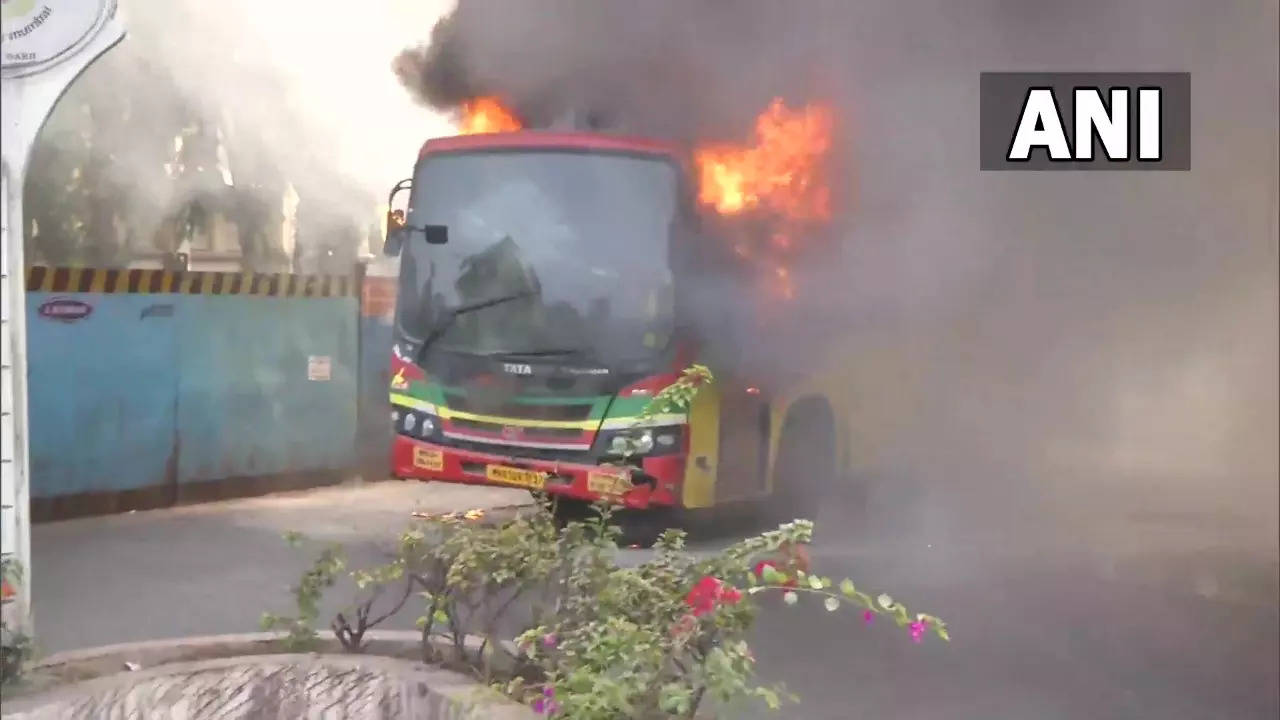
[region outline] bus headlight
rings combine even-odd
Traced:
[[[682,442],[683,426],[676,425],[630,430],[604,431],[597,447],[601,448],[604,455],[615,457],[640,456],[654,456],[672,454],[682,450]]]
[[[436,416],[404,408],[397,408],[392,411],[393,425],[397,433],[425,439],[433,438],[439,430],[439,421]]]

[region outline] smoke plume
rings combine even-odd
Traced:
[[[431,24],[446,8],[442,2],[402,1],[356,6],[331,2],[198,2],[194,0],[121,0],[119,11],[128,35],[89,69],[54,110],[34,157],[37,173],[58,155],[75,156],[90,135],[94,192],[107,188],[122,195],[114,203],[132,243],[145,246],[159,221],[187,199],[164,165],[175,163],[175,135],[187,130],[187,143],[221,144],[227,153],[221,173],[205,161],[207,179],[197,183],[197,190],[215,195],[232,182],[238,193],[268,208],[281,207],[281,184],[291,182],[300,196],[298,244],[329,242],[337,228],[365,229],[378,222],[377,205],[394,183],[410,174],[420,144],[431,136],[452,132],[448,118],[412,103],[387,69],[399,48],[417,38],[417,28]],[[53,202],[65,194],[66,168],[52,167],[51,185],[28,193]],[[49,242],[52,228],[44,227],[45,241],[36,244],[33,259],[60,262]],[[183,127],[194,120],[202,127],[193,131]],[[246,190],[261,188],[258,198]]]
[[[835,164],[835,252],[819,255],[796,279],[807,293],[786,338],[736,338],[778,376],[797,366],[828,371],[852,409],[854,474],[891,498],[915,492],[933,520],[991,523],[993,507],[1039,524],[1045,513],[1010,512],[1013,507],[1081,507],[1120,515],[1153,504],[1200,512],[1248,513],[1274,528],[1277,490],[1277,118],[1276,3],[1255,1],[1214,7],[1189,0],[1074,3],[936,0],[627,2],[462,0],[425,42],[400,53],[395,73],[417,101],[446,112],[471,95],[496,94],[537,125],[572,109],[608,115],[627,131],[691,142],[745,138],[753,118],[773,97],[833,103],[842,129]],[[1010,70],[1184,70],[1192,73],[1193,170],[1181,173],[980,173],[977,142],[979,72]]]

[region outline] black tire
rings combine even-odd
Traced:
[[[804,519],[816,522],[825,497],[837,479],[835,449],[834,426],[825,407],[815,404],[802,404],[789,413],[783,425],[774,470],[774,496],[778,522],[787,522],[797,519]]]
[[[665,508],[651,508],[644,510],[617,510],[613,516],[613,521],[622,532],[617,542],[620,547],[633,548],[651,548],[665,531],[673,526],[674,514]]]
[[[563,529],[570,523],[576,521],[586,521],[594,516],[594,511],[589,503],[567,497],[560,497],[555,499],[552,513],[558,528]]]
[[[636,510],[616,508],[612,512],[610,522],[621,531],[616,543],[623,548],[650,548],[655,544],[659,536],[670,526],[671,513],[662,509]],[[557,526],[562,529],[572,522],[583,522],[597,518],[597,511],[592,504],[579,500],[567,498],[559,498],[555,503],[553,513]]]

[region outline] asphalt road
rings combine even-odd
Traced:
[[[1049,528],[1030,512],[999,514],[1009,520],[969,524],[930,522],[938,530],[905,532],[906,518],[882,511],[875,521],[857,523],[832,502],[821,512],[813,561],[824,574],[851,577],[862,587],[887,590],[914,609],[935,613],[949,621],[954,641],[917,644],[889,625],[866,627],[855,612],[827,613],[814,603],[790,608],[772,602],[762,614],[754,647],[765,679],[784,682],[803,699],[780,716],[840,720],[853,717],[944,719],[1275,718],[1280,712],[1280,623],[1275,536],[1270,524],[1234,516],[1075,517]],[[519,494],[476,495],[448,488],[381,484],[37,526],[34,531],[34,598],[39,641],[43,651],[170,636],[252,631],[263,609],[288,610],[287,587],[304,565],[304,558],[280,542],[280,531],[300,528],[318,539],[344,541],[358,559],[374,559],[391,531],[407,522],[408,510],[499,505],[520,499]],[[694,546],[707,552],[728,543],[741,528],[721,524],[699,533]],[[642,561],[645,551],[627,551],[623,562]]]

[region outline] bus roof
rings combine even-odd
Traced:
[[[509,133],[485,133],[442,137],[429,140],[422,146],[419,157],[438,152],[502,149],[576,149],[648,154],[679,157],[681,152],[675,145],[650,138],[630,137],[597,133],[573,132],[568,133],[523,130]]]

